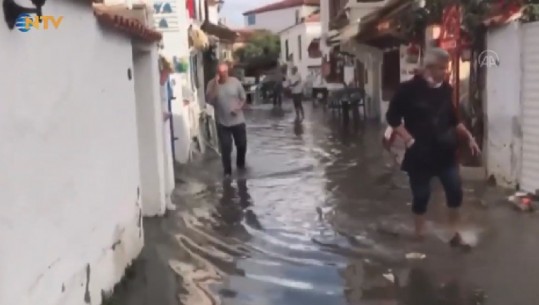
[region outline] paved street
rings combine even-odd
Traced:
[[[219,160],[213,156],[179,170],[179,182],[173,198],[179,209],[170,213],[166,219],[149,219],[145,221],[146,247],[141,258],[131,269],[109,304],[136,305],[213,304],[236,305],[320,305],[361,304],[453,305],[532,305],[539,299],[538,278],[539,223],[536,215],[516,212],[505,202],[503,193],[476,182],[468,182],[465,191],[465,229],[463,237],[475,247],[470,251],[449,248],[445,229],[443,195],[438,191],[430,206],[430,233],[423,243],[413,242],[409,202],[410,198],[405,176],[391,167],[389,158],[382,152],[379,126],[364,125],[344,131],[330,114],[306,104],[307,118],[302,126],[294,126],[292,111],[287,108],[284,113],[276,113],[267,106],[258,106],[248,111],[249,170],[245,177],[235,178],[231,184],[223,183]],[[424,260],[407,260],[406,253],[424,253]]]

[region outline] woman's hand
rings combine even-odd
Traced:
[[[473,137],[470,137],[469,140],[468,147],[469,145],[470,152],[471,152],[473,156],[477,156],[481,154],[481,151],[476,141]]]
[[[414,144],[415,143],[415,139],[413,138],[409,138],[409,139],[405,141],[405,143],[406,149],[410,149]]]

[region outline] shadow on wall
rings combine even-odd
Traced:
[[[193,102],[192,94],[189,94],[190,92],[186,86],[176,85],[174,89],[176,98],[172,103],[172,112],[174,135],[175,139],[174,144],[176,162],[183,163],[187,163],[191,157],[191,137],[192,139],[191,131],[193,122],[190,118],[190,109]],[[190,101],[189,104],[183,101],[185,100]]]
[[[175,157],[176,161],[183,164],[188,162],[190,158],[190,150],[191,138],[189,130],[189,122],[186,111],[181,110],[179,111],[173,111],[174,128],[175,142]]]

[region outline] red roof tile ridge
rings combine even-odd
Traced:
[[[245,12],[242,14],[244,15],[260,13],[268,12],[278,10],[289,8],[297,6],[307,5],[320,6],[320,0],[282,0],[277,2],[276,2],[265,5]]]
[[[94,13],[98,20],[104,24],[122,31],[133,37],[139,38],[146,41],[153,42],[158,41],[162,39],[162,34],[133,17],[128,17],[123,15],[122,13],[129,9],[124,6],[120,5],[108,6],[101,3],[92,3]]]

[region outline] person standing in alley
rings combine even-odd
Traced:
[[[236,78],[229,75],[229,67],[225,62],[218,65],[216,77],[208,83],[206,95],[208,103],[214,106],[216,118],[218,137],[221,151],[223,168],[225,177],[230,177],[232,173],[232,162],[231,158],[233,141],[236,147],[237,157],[236,163],[238,170],[244,170],[246,165],[247,140],[245,119],[243,111],[246,99],[246,94],[240,81]]]
[[[273,94],[272,93],[273,99],[273,106],[276,108],[282,108],[283,83],[284,76],[282,72],[283,72],[283,68],[276,62],[274,67],[266,73],[266,76],[262,82],[271,85]]]
[[[290,90],[291,90],[294,107],[296,114],[296,120],[301,121],[304,119],[304,111],[302,102],[303,92],[302,79],[297,67],[292,67],[290,76],[288,80],[288,85]]]
[[[453,102],[453,88],[445,79],[450,59],[449,55],[444,49],[434,48],[427,52],[424,60],[422,73],[410,80],[401,84],[390,104],[386,116],[387,122],[406,143],[406,150],[402,164],[402,170],[408,173],[410,186],[413,198],[412,209],[415,216],[415,232],[418,238],[422,239],[425,232],[425,215],[431,192],[430,183],[433,177],[438,177],[444,189],[449,210],[449,221],[452,237],[449,243],[453,246],[464,245],[458,229],[459,215],[459,209],[463,200],[463,193],[457,154],[459,135],[464,136],[473,155],[478,155],[480,151],[476,141],[463,123],[459,121]]]

